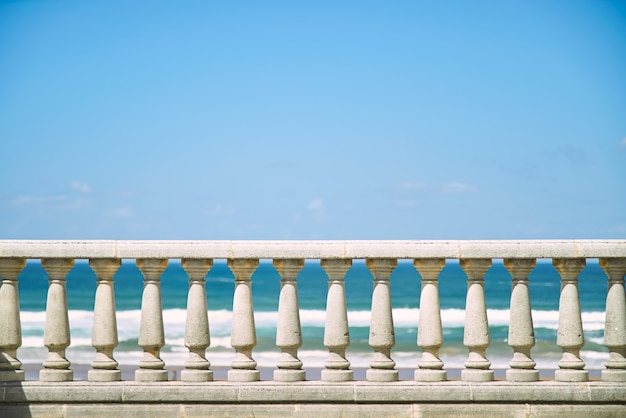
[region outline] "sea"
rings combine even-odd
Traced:
[[[562,352],[556,343],[560,278],[550,261],[540,260],[528,278],[536,343],[531,353],[539,369],[556,370]],[[398,368],[416,369],[421,353],[417,340],[421,278],[410,260],[400,260],[390,279],[396,343],[391,353]],[[328,278],[317,260],[307,260],[297,279],[303,342],[298,354],[305,368],[323,368],[328,352],[323,343],[326,298]],[[29,261],[19,277],[19,289],[23,343],[18,352],[18,358],[26,365],[41,365],[48,353],[43,343],[48,276],[39,261]],[[65,354],[73,366],[83,365],[87,368],[96,355],[91,343],[96,277],[86,261],[77,260],[67,277],[67,290],[72,343]],[[467,277],[457,261],[449,260],[439,276],[439,285],[444,341],[440,354],[446,369],[461,369],[469,351],[462,344],[463,339]],[[229,367],[235,355],[230,343],[234,276],[223,260],[217,260],[205,279],[211,340],[205,355],[214,367]],[[119,343],[113,354],[121,366],[137,367],[143,352],[138,343],[143,277],[134,262],[125,260],[114,278]],[[588,370],[603,369],[609,351],[603,344],[607,279],[596,260],[589,260],[579,277],[579,290],[585,341],[581,356]],[[262,260],[252,277],[252,288],[257,340],[252,356],[261,368],[275,368],[281,351],[275,345],[280,277],[269,260]],[[189,355],[184,343],[188,278],[178,260],[171,260],[161,279],[162,302],[166,345],[160,351],[167,368],[181,368]],[[368,344],[373,277],[362,260],[354,260],[345,282],[351,343],[345,355],[354,368],[368,368],[373,350]],[[501,260],[495,260],[485,276],[485,291],[491,343],[486,351],[494,369],[506,369],[514,351],[507,344],[511,279]]]

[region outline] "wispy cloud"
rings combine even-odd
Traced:
[[[131,208],[127,206],[122,206],[124,207],[119,207],[109,211],[107,214],[110,218],[121,219],[128,219],[132,217],[133,213],[132,209]]]
[[[626,137],[624,137],[621,141],[619,145],[621,149],[626,149]]]
[[[316,212],[324,211],[325,210],[325,206],[323,200],[320,198],[314,198],[313,200],[308,203],[306,207],[310,210]]]
[[[220,203],[218,203],[209,208],[204,211],[204,214],[208,216],[225,216],[233,214],[234,212],[233,208],[229,207],[226,206]]]
[[[22,195],[16,197],[11,201],[12,205],[19,207],[39,207],[52,210],[74,210],[86,208],[90,205],[90,200],[82,197],[71,197],[64,195],[43,195],[39,196],[35,195]]]
[[[322,198],[316,197],[311,200],[306,206],[307,211],[310,213],[317,222],[324,222],[326,219],[326,206]]]
[[[441,188],[441,193],[469,193],[478,191],[476,186],[475,186],[459,182],[451,182],[443,185]]]
[[[23,195],[17,197],[12,200],[12,205],[19,206],[35,204],[45,204],[65,202],[68,200],[68,197],[64,195],[49,195],[43,196],[27,195]]]
[[[91,188],[87,183],[83,183],[79,181],[72,181],[70,185],[72,189],[84,193],[89,193],[91,190]]]

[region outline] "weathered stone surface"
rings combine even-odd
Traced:
[[[211,258],[215,259],[246,258],[272,259],[277,258],[329,259],[338,258],[355,259],[378,258],[444,258],[448,259],[471,258],[577,258],[626,257],[626,240],[477,240],[421,241],[398,240],[390,241],[270,241],[185,241],[181,240],[173,241],[163,240],[143,241],[87,240],[83,241],[61,240],[0,240],[0,257],[57,258],[89,259],[94,258]]]

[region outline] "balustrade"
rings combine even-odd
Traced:
[[[213,265],[213,259],[182,259],[181,264],[190,278],[189,283],[185,333],[185,344],[189,351],[189,357],[185,364],[185,369],[181,373],[181,380],[193,382],[213,381],[213,373],[210,369],[210,363],[206,358],[206,350],[210,345],[210,330],[207,309],[206,288],[205,277]]]
[[[553,264],[561,276],[561,289],[559,303],[559,321],[557,335],[557,344],[563,351],[562,359],[557,363],[560,369],[555,372],[555,381],[570,381],[575,382],[588,380],[588,372],[584,370],[585,364],[580,357],[580,350],[584,344],[584,337],[578,290],[578,275],[587,262],[583,259],[569,259],[559,258],[553,260]]]
[[[231,345],[236,350],[235,357],[232,363],[232,368],[228,373],[228,380],[232,381],[245,382],[260,380],[260,372],[256,369],[257,363],[252,357],[252,350],[257,344],[251,285],[251,276],[259,263],[259,259],[228,259],[228,265],[235,276],[235,286],[233,304],[231,339]]]
[[[445,381],[448,373],[443,369],[444,364],[439,357],[439,351],[443,344],[443,334],[438,286],[438,277],[445,264],[445,259],[436,259],[414,259],[414,266],[422,276],[422,286],[420,298],[420,308],[417,343],[423,351],[422,356],[418,364],[419,368],[414,373],[415,380],[422,381]]]
[[[168,376],[167,372],[164,368],[165,364],[160,357],[160,351],[165,343],[162,306],[160,287],[160,276],[167,266],[169,260],[160,258],[152,259],[141,259],[136,259],[136,264],[144,276],[144,288],[142,296],[140,325],[138,343],[143,350],[143,357],[135,374],[135,380],[148,382],[167,380]]]
[[[304,259],[275,259],[272,263],[281,277],[281,284],[278,308],[278,318],[276,338],[276,344],[282,351],[281,357],[274,372],[274,381],[301,381],[306,379],[306,373],[302,368],[303,363],[298,357],[297,350],[302,344],[302,338],[297,289],[296,278],[304,266]]]
[[[366,375],[368,380],[381,382],[398,380],[398,371],[394,369],[395,363],[391,358],[391,348],[395,345],[395,340],[389,277],[397,265],[397,259],[367,259],[365,263],[374,276],[374,284],[372,298],[369,344],[373,347],[375,351]]]
[[[524,382],[535,381],[539,380],[539,371],[534,369],[536,364],[529,354],[535,343],[534,330],[531,311],[531,305],[528,284],[528,276],[536,264],[536,259],[505,259],[504,264],[512,276],[512,288],[510,306],[510,316],[508,342],[514,351],[513,359],[509,362],[510,368],[506,373],[507,380]]]
[[[608,277],[608,289],[606,301],[606,316],[604,336],[605,340],[605,344],[609,350],[609,358],[606,363],[606,369],[602,371],[602,379],[606,381],[626,382],[626,299],[624,285],[624,277],[626,274],[626,258],[600,258],[599,263],[606,273]]]
[[[40,262],[50,277],[48,291],[46,309],[46,317],[44,333],[44,344],[48,349],[48,357],[43,363],[44,368],[40,373],[40,380],[49,382],[68,381],[73,380],[73,371],[69,369],[71,363],[65,357],[65,351],[70,344],[70,331],[68,313],[68,307],[66,291],[66,275],[72,268],[75,260],[66,258],[44,258]]]
[[[353,372],[350,368],[350,363],[346,358],[346,351],[350,343],[344,276],[352,265],[352,260],[321,259],[320,265],[328,275],[328,289],[326,311],[326,317],[324,337],[324,345],[329,349],[329,355],[321,374],[322,380],[333,381],[348,381],[353,379]]]
[[[490,369],[491,363],[486,357],[486,350],[490,343],[490,338],[484,288],[484,275],[491,266],[491,259],[461,259],[459,263],[468,276],[468,286],[465,311],[465,329],[463,343],[469,350],[469,355],[462,373],[462,380],[476,382],[490,381],[494,379],[494,372]]]
[[[118,363],[113,357],[113,350],[118,344],[117,324],[113,283],[113,277],[121,265],[121,259],[91,259],[88,263],[97,276],[97,284],[94,307],[94,324],[92,334],[92,345],[97,351],[95,359],[92,363],[92,369],[88,373],[88,381],[121,381],[121,373],[118,369]]]
[[[469,352],[461,374],[462,382],[488,382],[495,379],[487,356],[490,340],[484,278],[494,259],[501,259],[511,276],[510,315],[507,341],[513,352],[505,378],[514,382],[533,382],[539,380],[539,372],[531,355],[535,340],[528,278],[539,258],[550,259],[561,277],[558,326],[555,344],[563,353],[554,376],[558,382],[585,382],[590,377],[580,354],[584,338],[577,278],[589,259],[597,259],[608,278],[604,343],[609,353],[601,378],[607,382],[626,382],[626,297],[624,287],[626,268],[626,241],[536,242],[496,242],[443,243],[431,242],[386,242],[306,243],[241,243],[241,249],[232,243],[172,242],[159,245],[146,242],[127,243],[133,250],[124,254],[124,241],[108,251],[100,241],[74,244],[10,241],[0,241],[0,381],[22,381],[25,375],[18,357],[22,341],[18,287],[18,278],[28,259],[39,259],[49,277],[43,345],[49,350],[38,378],[43,382],[72,381],[74,376],[65,352],[71,344],[66,279],[76,259],[87,259],[97,278],[94,304],[92,342],[96,355],[88,374],[88,381],[107,382],[121,380],[121,373],[113,354],[118,344],[114,283],[114,277],[124,258],[134,260],[144,279],[138,340],[143,356],[135,373],[135,380],[146,382],[166,381],[169,376],[159,352],[165,343],[160,279],[170,260],[177,258],[189,277],[184,343],[190,353],[179,378],[192,383],[213,381],[213,372],[206,353],[211,343],[206,292],[206,277],[216,259],[225,259],[234,276],[231,339],[233,360],[226,379],[232,382],[253,382],[261,379],[252,352],[257,343],[253,301],[252,279],[261,259],[271,259],[280,279],[276,333],[276,346],[280,353],[273,376],[275,381],[292,382],[307,380],[298,352],[303,343],[297,278],[308,259],[317,259],[328,277],[326,312],[323,344],[329,351],[320,379],[329,383],[355,380],[347,354],[350,344],[345,278],[354,260],[362,259],[373,276],[369,344],[373,350],[366,380],[376,382],[388,382],[400,379],[392,353],[395,343],[393,308],[390,286],[392,273],[401,259],[410,259],[421,278],[417,340],[415,380],[428,382],[447,381],[447,374],[439,352],[445,346],[439,295],[439,276],[448,259],[456,259],[467,276],[467,284],[463,343]]]
[[[24,380],[24,371],[20,369],[21,363],[17,358],[17,349],[21,346],[22,342],[18,289],[18,275],[26,264],[25,258],[16,258],[10,259],[4,258],[0,258],[0,278],[2,278],[2,283],[0,289],[0,381],[19,381]]]

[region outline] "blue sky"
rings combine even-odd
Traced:
[[[0,239],[497,239],[626,238],[626,1],[543,1],[241,2],[33,1],[0,1]]]

